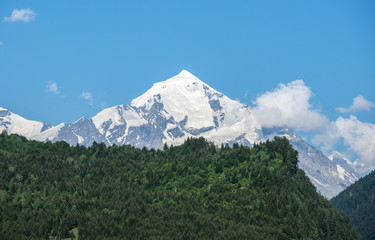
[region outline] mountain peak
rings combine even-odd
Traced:
[[[188,71],[183,69],[180,73],[175,76],[175,77],[184,78],[196,78],[195,76]]]
[[[339,158],[344,159],[348,161],[346,157],[341,153],[337,151],[332,151],[330,155],[329,154],[328,159],[332,160],[332,162],[334,158]]]
[[[80,117],[77,121],[72,124],[75,124],[83,121],[87,121],[88,119],[84,117]]]
[[[181,72],[174,76],[164,81],[158,83],[164,84],[167,83],[179,83],[179,84],[183,83],[187,83],[198,82],[202,83],[202,81],[192,74],[186,70],[182,70]],[[157,82],[156,84],[158,84]]]
[[[353,166],[353,163],[343,154],[337,151],[333,151],[328,157],[331,161],[344,160],[349,166]]]
[[[330,155],[326,157],[330,160],[333,161],[333,158],[337,156],[342,157],[340,153],[336,151],[332,151]]]
[[[173,105],[175,109],[180,109],[190,108],[196,105],[195,101],[202,102],[202,98],[208,97],[206,95],[207,88],[215,92],[217,91],[208,86],[199,79],[189,72],[183,69],[180,73],[164,81],[154,83],[152,88],[147,91],[142,95],[135,99],[129,104],[132,106],[139,107],[144,106],[148,109],[153,105],[155,96],[160,101],[167,105]],[[166,110],[170,112],[168,108],[166,105]],[[177,111],[181,113],[181,110]]]

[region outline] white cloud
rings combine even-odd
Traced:
[[[36,19],[35,18],[37,14],[29,8],[24,8],[26,9],[19,9],[21,10],[15,9],[13,10],[10,17],[4,17],[3,21],[6,22],[15,22],[17,21],[28,22],[34,19]]]
[[[323,150],[331,150],[334,148],[335,144],[342,140],[345,145],[349,146],[349,149],[353,151],[359,158],[357,163],[361,164],[365,164],[368,168],[375,169],[375,124],[363,122],[359,121],[355,116],[352,115],[348,118],[339,117],[335,122],[332,122],[328,130],[314,138],[313,143],[317,144],[322,145]]]
[[[297,80],[286,84],[280,84],[278,88],[270,92],[267,92],[259,96],[254,103],[255,107],[253,108],[255,116],[260,124],[265,127],[286,126],[292,127],[298,130],[308,131],[315,130],[323,130],[328,124],[328,119],[317,110],[313,109],[309,101],[312,94],[310,88],[306,86],[302,80]]]
[[[87,92],[82,92],[81,97],[89,102],[90,105],[93,105],[94,95],[93,93]]]
[[[359,95],[353,99],[353,101],[352,105],[346,108],[340,107],[336,108],[336,110],[342,113],[354,112],[355,111],[360,111],[365,110],[363,111],[368,111],[372,108],[375,107],[375,105],[373,102],[369,101],[366,100],[363,96]]]
[[[49,92],[50,92],[56,95],[59,94],[57,83],[55,83],[48,81],[46,87],[46,91]]]
[[[366,169],[375,169],[375,124],[362,122],[352,115],[348,118],[339,117],[336,121],[330,122],[327,117],[317,110],[309,103],[312,93],[309,87],[301,80],[297,80],[286,84],[281,84],[275,89],[261,95],[255,100],[253,109],[255,116],[260,124],[265,127],[278,127],[287,126],[304,131],[320,131],[314,137],[312,143],[320,148],[324,152],[334,151],[337,146],[342,144],[347,147],[349,154],[357,156],[356,164],[366,166]],[[370,110],[375,104],[365,99],[361,96],[358,96],[353,99],[353,104],[347,108],[338,108],[337,110],[344,113],[353,111],[366,110]]]

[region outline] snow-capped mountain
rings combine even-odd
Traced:
[[[245,105],[232,100],[208,86],[187,71],[183,71],[179,74],[165,81],[156,83],[148,91],[125,106],[123,105],[106,109],[96,115],[92,119],[96,127],[106,138],[110,144],[132,144],[136,146],[143,146],[161,148],[165,143],[177,145],[182,143],[188,137],[198,137],[202,136],[217,143],[225,143],[240,142],[247,145],[259,139],[261,132],[261,127],[256,121],[249,107]]]
[[[90,119],[81,118],[73,124],[64,123],[53,127],[44,123],[27,120],[5,109],[0,109],[0,132],[4,129],[10,133],[17,133],[38,141],[65,141],[72,145],[79,144],[89,146],[95,141],[111,145],[131,144],[137,147],[162,148],[164,144],[180,145],[187,137],[203,137],[219,145],[228,143],[230,145],[236,142],[241,144],[250,146],[254,143],[278,136],[286,136],[299,153],[300,166],[322,194],[329,198],[334,196],[357,179],[357,173],[343,164],[330,160],[319,151],[307,143],[289,128],[263,128],[257,121],[252,111],[251,107],[232,100],[209,86],[190,73],[184,70],[177,75],[165,81],[155,83],[152,88],[126,105],[120,105],[105,109]]]
[[[59,141],[65,141],[72,145],[75,144],[80,144],[88,146],[92,144],[94,141],[103,142],[109,145],[105,138],[98,131],[92,121],[85,118],[81,118],[73,124],[69,124],[63,123],[56,126],[52,126],[47,123],[29,120],[26,119],[6,109],[0,107],[0,132],[5,131],[10,134],[18,134],[24,136],[29,139],[41,141],[50,141],[54,142]]]
[[[350,161],[349,159],[339,152],[335,151],[334,151],[327,157],[331,160],[337,164],[338,168],[341,167],[347,172],[351,172],[355,173],[356,178],[353,180],[357,181],[359,177],[363,177],[371,172],[371,171],[362,164],[358,163],[358,161],[353,161],[355,162]],[[347,176],[345,172],[344,176],[350,178],[351,178],[351,176]]]
[[[22,135],[28,138],[33,138],[33,136],[37,135],[52,127],[48,124],[43,122],[40,122],[28,120],[16,114],[15,114],[8,110],[0,107],[0,131],[1,133],[4,129],[5,130],[9,133],[14,133]]]
[[[356,172],[355,171],[355,165],[347,158],[342,154],[336,151],[334,151],[328,156],[328,160],[329,159],[335,163],[337,165],[338,171],[342,173],[342,175],[340,175],[340,178],[346,178],[344,177],[350,178],[354,177],[345,175],[344,171]],[[353,182],[354,184],[354,181],[359,180],[355,178],[352,180],[354,180]]]

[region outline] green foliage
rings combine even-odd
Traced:
[[[328,200],[319,195],[302,170],[297,167],[297,153],[285,138],[279,138],[256,145],[252,148],[236,145],[232,148],[225,146],[219,148],[203,139],[189,139],[181,146],[164,146],[164,150],[118,146],[107,147],[103,144],[94,143],[90,148],[79,146],[71,147],[63,142],[53,143],[43,143],[27,140],[21,136],[0,134],[0,239],[54,239],[69,238],[90,239],[274,239],[361,239],[342,212],[336,211]]]
[[[331,200],[333,206],[337,209],[343,210],[348,216],[352,224],[356,227],[357,231],[361,234],[367,239],[375,239],[375,171],[372,171],[371,173],[357,181]]]

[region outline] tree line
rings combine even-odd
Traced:
[[[273,141],[256,144],[251,148],[236,144],[232,147],[226,146],[218,147],[202,138],[196,139],[189,138],[180,146],[165,146],[163,150],[157,149],[137,148],[128,145],[107,147],[104,143],[94,143],[91,147],[71,146],[64,142],[57,143],[29,141],[24,137],[3,132],[0,137],[0,239],[162,239],[363,239],[352,226],[344,213],[334,209],[330,202],[319,194],[301,169],[297,168],[298,154],[285,138],[276,137]]]

